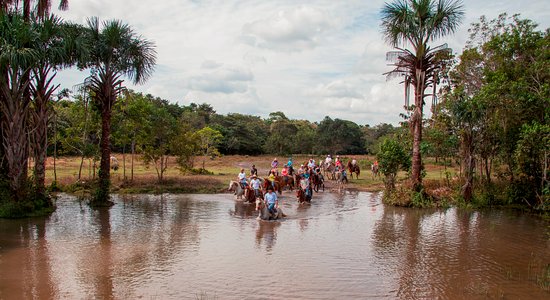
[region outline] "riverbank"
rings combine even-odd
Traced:
[[[242,167],[248,174],[251,166],[255,165],[260,176],[267,176],[273,156],[251,156],[235,155],[218,157],[214,159],[197,157],[195,163],[195,167],[202,167],[204,159],[204,168],[207,174],[193,174],[189,172],[183,173],[179,170],[174,157],[168,157],[168,166],[161,181],[154,165],[145,165],[139,156],[134,157],[134,166],[132,171],[130,155],[115,154],[119,168],[111,171],[112,191],[118,193],[218,193],[227,191],[228,182],[235,179]],[[94,170],[94,162],[86,159],[80,168],[81,159],[77,157],[64,157],[56,160],[57,174],[57,185],[61,191],[72,193],[86,193],[91,187],[91,183],[98,174]],[[376,159],[372,156],[352,156],[358,160],[361,170],[359,178],[350,178],[347,188],[363,191],[379,191],[384,189],[384,184],[381,177],[374,178],[370,171],[370,164]],[[47,181],[50,185],[54,180],[53,161],[50,157],[47,164]],[[304,155],[294,155],[293,160],[296,166],[303,163],[311,157]],[[327,187],[331,189],[334,183],[327,179]],[[288,157],[278,159],[282,163],[287,163]],[[347,162],[351,157],[343,157],[343,161]],[[318,161],[323,157],[312,157]]]
[[[260,176],[267,176],[273,156],[264,155],[260,156],[230,155],[215,158],[197,157],[195,161],[195,167],[204,165],[205,171],[198,174],[191,172],[182,173],[178,168],[174,157],[168,157],[168,166],[160,181],[155,165],[145,165],[139,156],[134,156],[133,171],[130,155],[115,154],[119,168],[111,171],[112,187],[112,192],[122,194],[157,194],[168,193],[177,194],[182,193],[205,194],[226,193],[229,181],[234,180],[242,167],[247,174],[252,165],[256,167]],[[81,158],[75,157],[65,157],[57,160],[58,187],[62,191],[85,196],[90,195],[94,178],[93,161],[85,161],[80,169]],[[453,167],[446,167],[428,159],[425,166],[426,170],[425,184],[427,193],[435,202],[433,206],[445,207],[453,203],[453,189],[449,187],[455,183],[451,182],[459,170]],[[348,175],[349,183],[345,185],[345,189],[357,191],[376,192],[384,190],[384,183],[382,176],[374,177],[370,169],[371,164],[375,161],[375,156],[358,155],[354,156],[343,156],[342,159],[345,163],[353,158],[357,160],[361,170],[359,177]],[[296,167],[312,158],[317,161],[325,159],[322,156],[293,155],[293,162]],[[402,206],[410,206],[410,196],[405,195],[407,188],[403,188],[397,196],[399,201],[391,204]],[[325,179],[325,191],[338,190],[335,181]],[[48,182],[53,182],[53,163],[50,158],[47,166]],[[401,172],[398,176],[398,182],[402,185],[406,185],[407,173]],[[288,162],[288,157],[277,158],[281,164]]]

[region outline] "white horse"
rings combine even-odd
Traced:
[[[229,184],[228,191],[233,191],[236,196],[236,199],[243,199],[244,191],[239,182],[235,181],[230,181]]]
[[[333,163],[332,162],[327,164],[326,162],[324,163],[323,163],[321,168],[325,177],[328,179],[336,180],[335,168],[335,164]]]
[[[269,212],[266,204],[264,199],[260,198],[256,198],[256,211],[260,211],[259,212],[257,219],[266,220],[275,220],[280,219],[287,216],[283,213],[282,208],[278,207],[276,208],[277,212],[273,214]]]

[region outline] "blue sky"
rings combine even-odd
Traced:
[[[211,104],[219,114],[236,112],[267,117],[270,112],[283,111],[289,118],[319,121],[326,116],[350,120],[362,125],[366,124],[375,125],[383,122],[397,124],[403,111],[403,89],[398,79],[387,81],[382,74],[390,69],[385,60],[385,53],[392,49],[384,43],[381,33],[379,12],[385,1],[343,0],[317,0],[305,1],[287,0],[213,1],[157,0],[126,1],[118,0],[90,0],[86,1],[69,1],[69,11],[57,12],[65,19],[84,24],[87,17],[96,16],[103,20],[119,19],[131,25],[137,33],[156,44],[158,54],[156,70],[149,82],[139,86],[127,85],[132,89],[186,105],[192,102]],[[518,13],[539,23],[539,31],[548,28],[550,23],[549,0],[517,1],[481,1],[465,0],[464,5],[466,15],[458,32],[437,43],[447,42],[456,54],[461,51],[468,37],[467,30],[482,14],[491,20],[503,12],[510,14]],[[59,71],[57,79],[62,88],[69,88],[81,82],[90,72],[73,70]]]

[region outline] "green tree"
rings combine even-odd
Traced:
[[[150,124],[150,131],[149,131],[143,146],[143,157],[146,164],[153,162],[158,178],[159,183],[164,181],[164,174],[168,167],[168,160],[173,148],[172,143],[178,134],[178,125],[176,120],[169,112],[165,106],[161,106],[155,105],[147,122]]]
[[[452,90],[446,95],[447,99],[443,106],[460,138],[465,181],[462,191],[465,200],[469,201],[473,196],[475,165],[480,166],[479,170],[487,185],[491,185],[491,173],[495,160],[504,164],[499,175],[500,178],[509,178],[509,200],[534,205],[544,189],[540,183],[544,181],[543,164],[537,164],[541,170],[536,171],[530,167],[526,170],[521,168],[533,165],[520,163],[518,148],[523,152],[539,155],[534,160],[544,161],[542,151],[530,151],[527,145],[534,146],[529,142],[537,130],[530,130],[547,124],[550,107],[550,42],[549,31],[544,32],[536,31],[536,24],[529,20],[522,20],[516,15],[510,18],[504,13],[490,22],[481,16],[479,23],[474,23],[470,29],[471,35],[468,46],[460,56],[460,60],[451,73]],[[495,195],[491,191],[489,196],[493,199]],[[523,176],[530,173],[535,176]]]
[[[36,35],[32,47],[37,50],[37,61],[31,70],[30,92],[32,96],[30,126],[31,144],[35,160],[34,175],[36,193],[41,197],[46,197],[45,192],[45,172],[48,142],[48,123],[51,116],[50,107],[51,99],[58,87],[58,86],[51,84],[56,75],[56,70],[70,65],[75,61],[71,58],[77,57],[78,53],[76,53],[84,50],[68,46],[72,44],[79,44],[73,40],[80,37],[77,35],[73,35],[70,29],[75,29],[75,25],[64,24],[60,18],[53,16],[45,16],[31,23]]]
[[[152,73],[156,59],[156,54],[153,44],[139,36],[127,25],[117,20],[104,21],[101,25],[97,18],[88,19],[90,54],[88,65],[94,72],[90,79],[89,85],[93,95],[93,99],[101,109],[102,125],[102,130],[100,146],[101,150],[101,158],[99,176],[99,187],[92,203],[94,205],[105,205],[109,198],[110,176],[110,161],[111,151],[110,138],[112,110],[119,94],[123,91],[122,82],[122,76],[126,76],[138,84],[144,82]]]
[[[385,177],[384,181],[387,193],[395,189],[396,178],[399,170],[403,170],[408,171],[411,163],[410,157],[404,146],[395,138],[386,138],[381,142],[380,150],[377,154],[377,158],[380,167],[380,171]]]
[[[29,150],[29,145],[27,136],[29,108],[31,101],[29,93],[29,73],[32,67],[36,64],[38,56],[38,50],[31,47],[37,35],[30,24],[19,14],[2,14],[0,16],[0,31],[2,35],[0,42],[0,87],[0,105],[2,116],[0,121],[2,132],[2,144],[4,152],[3,158],[7,168],[7,177],[10,188],[10,193],[15,202],[25,201],[27,194],[26,186],[27,176],[27,161]]]
[[[113,118],[113,137],[116,143],[122,145],[123,153],[123,168],[124,178],[126,179],[125,171],[126,160],[125,156],[126,146],[129,142],[131,156],[130,159],[130,181],[134,180],[134,166],[135,156],[137,149],[140,145],[145,145],[148,135],[151,131],[152,124],[150,116],[154,113],[154,104],[151,97],[132,91],[127,91],[115,107],[115,112]]]
[[[219,131],[223,136],[219,146],[220,152],[224,154],[238,154],[257,155],[263,153],[263,147],[266,141],[269,131],[269,127],[260,117],[235,113],[231,113],[226,116],[218,115],[212,116],[212,120],[211,127]]]
[[[200,144],[198,136],[189,124],[180,121],[178,133],[172,141],[171,145],[173,154],[176,155],[176,161],[179,167],[180,171],[184,173],[191,169],[193,169],[194,165],[194,159],[200,148]]]
[[[316,125],[306,120],[295,120],[293,122],[297,128],[297,132],[294,137],[293,144],[293,148],[292,153],[313,154],[318,151],[317,146],[319,146],[315,143],[316,135]]]
[[[422,137],[422,124],[425,93],[427,88],[432,87],[435,95],[435,88],[438,81],[438,74],[450,52],[446,45],[442,45],[431,48],[428,43],[454,32],[460,23],[464,14],[460,1],[435,0],[397,0],[391,3],[386,3],[382,9],[382,22],[381,26],[386,40],[391,46],[395,47],[397,51],[388,53],[387,58],[393,61],[394,69],[386,74],[390,76],[404,76],[404,80],[407,99],[409,86],[413,86],[415,90],[413,112],[410,121],[411,130],[413,134],[412,165],[412,177],[414,189],[418,191],[421,189],[422,179],[421,172],[422,164],[420,148]],[[411,51],[403,47],[410,45]]]
[[[214,157],[220,155],[220,154],[217,148],[220,142],[223,137],[221,133],[218,131],[209,127],[205,127],[194,133],[198,137],[199,145],[199,154],[203,156],[202,166],[202,170],[205,170],[205,160],[206,156]]]
[[[295,135],[297,132],[297,127],[285,116],[283,112],[278,111],[270,113],[269,117],[270,117],[267,121],[269,125],[269,132],[270,134],[266,141],[265,149],[267,153],[271,153],[283,155],[284,154],[291,154],[293,140]]]
[[[359,154],[367,152],[364,145],[363,133],[361,127],[355,123],[347,120],[337,119],[332,120],[330,117],[326,116],[319,124],[317,127],[317,132],[318,142],[320,145],[320,151],[324,154]]]

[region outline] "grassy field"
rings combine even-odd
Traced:
[[[113,191],[123,193],[160,193],[164,192],[183,193],[209,193],[224,192],[227,188],[229,180],[234,180],[242,167],[248,172],[253,163],[258,170],[260,176],[267,176],[270,164],[274,156],[246,156],[236,155],[219,157],[214,159],[197,157],[195,161],[195,168],[202,166],[203,158],[205,163],[205,169],[212,173],[211,175],[184,175],[178,168],[174,157],[170,157],[168,161],[168,167],[165,172],[163,182],[159,183],[156,169],[153,164],[145,165],[142,159],[137,155],[134,159],[133,181],[131,175],[131,155],[114,154],[119,163],[119,169],[111,172]],[[76,189],[85,190],[97,175],[98,161],[94,173],[94,166],[91,160],[84,160],[81,172],[80,181],[78,176],[81,162],[81,157],[63,157],[56,160],[57,182],[65,190],[70,191]],[[369,168],[374,160],[374,156],[366,156],[358,155],[352,157],[356,158],[361,168],[361,174],[358,179],[352,178],[346,188],[368,191],[378,191],[384,188],[383,180],[379,177],[374,179]],[[446,170],[444,166],[437,165],[427,160],[426,168],[427,172],[426,182],[444,182],[446,178],[451,178],[456,174],[456,170],[452,168]],[[48,158],[47,165],[47,184],[51,183],[54,178],[53,158]],[[311,157],[304,155],[293,155],[294,165],[299,165],[307,161]],[[281,164],[288,162],[288,157],[277,157]],[[326,188],[330,189],[334,187],[334,183],[327,179]],[[406,174],[403,172],[398,175],[401,180],[406,178]],[[325,157],[312,156],[317,162]],[[352,156],[342,158],[344,162],[351,160]]]

